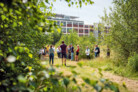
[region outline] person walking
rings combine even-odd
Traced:
[[[99,57],[100,51],[100,47],[99,49],[98,45],[96,45],[94,50],[95,54],[95,57]]]
[[[75,61],[78,61],[79,49],[79,45],[77,45],[77,48],[75,57]]]
[[[65,45],[63,40],[62,42],[62,45],[60,45],[61,49],[62,57],[62,64],[63,66],[63,61],[64,59],[64,63],[66,67],[66,57],[67,47],[66,43]]]
[[[71,43],[71,61],[73,61],[74,57],[74,48]]]
[[[54,51],[52,47],[52,46],[51,44],[49,51],[49,63],[51,66],[51,59],[52,61],[52,66],[54,63]]]
[[[89,58],[90,60],[90,50],[87,45],[85,52],[88,60]]]

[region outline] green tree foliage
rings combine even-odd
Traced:
[[[105,15],[102,19],[106,25],[110,25],[111,26],[110,30],[111,30],[109,34],[105,38],[105,39],[108,44],[108,45],[112,46],[119,56],[118,58],[124,59],[123,58],[127,61],[127,58],[133,54],[134,52],[137,53],[138,53],[138,22],[137,23],[138,17],[138,11],[137,13],[138,7],[138,1],[136,0],[114,0],[114,6],[111,10],[111,13],[109,15],[105,14]]]
[[[56,31],[53,32],[53,34],[52,32],[50,36],[52,37],[52,42],[51,42],[54,46],[60,39],[62,34],[61,30],[60,32]]]
[[[131,71],[136,71],[134,72],[138,71],[138,54],[134,54],[134,56],[129,57],[128,60],[128,66],[133,70]]]

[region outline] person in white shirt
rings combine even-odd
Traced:
[[[41,59],[41,57],[44,53],[44,49],[42,47],[39,51],[39,59]]]
[[[90,50],[87,45],[85,52],[88,59],[90,59]]]
[[[55,53],[55,46],[53,45],[52,47]]]
[[[60,47],[59,48],[58,46],[57,51],[58,58],[60,58],[60,50],[61,52]]]

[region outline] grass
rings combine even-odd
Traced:
[[[61,59],[55,59],[54,63],[54,67],[58,70],[56,71],[63,72],[63,76],[70,77],[68,76],[72,76],[76,78],[77,80],[77,84],[81,87],[82,91],[83,92],[92,92],[94,91],[93,87],[87,84],[83,81],[83,78],[87,78],[91,80],[99,80],[101,78],[101,74],[100,76],[98,69],[97,71],[97,68],[101,68],[105,70],[113,70],[108,67],[112,65],[112,62],[111,64],[109,59],[109,61],[106,60],[102,62],[100,62],[100,57],[97,61],[97,59],[93,60],[80,60],[79,63],[75,62],[76,61],[71,61],[67,60],[67,64],[66,68],[65,66],[62,66]],[[120,92],[128,92],[127,88],[126,90],[122,85],[119,85]],[[75,86],[71,83],[70,86],[70,88]],[[103,91],[106,92],[111,92],[109,91],[105,90],[107,91]],[[104,63],[109,62],[106,64]],[[47,65],[48,67],[50,66],[48,65]],[[69,92],[71,91],[66,91]],[[77,92],[79,92],[78,90]],[[48,63],[48,60],[47,61]]]
[[[91,60],[87,63],[85,64],[91,67],[98,68],[100,68],[105,71],[109,71],[115,74],[125,77],[132,79],[138,80],[138,72],[135,72],[131,71],[131,69],[129,67],[125,66],[120,66],[122,65],[119,66],[115,65],[112,59],[108,58],[96,58],[98,59]],[[86,62],[88,61],[83,61]]]

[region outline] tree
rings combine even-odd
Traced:
[[[53,0],[0,0],[0,83],[0,91],[5,92],[17,92],[22,91],[26,92],[33,91],[35,92],[40,90],[42,91],[46,91],[46,90],[51,88],[53,81],[60,85],[59,81],[54,81],[56,80],[52,77],[53,75],[54,69],[50,69],[46,71],[45,67],[40,64],[40,62],[37,57],[39,49],[49,42],[50,42],[51,38],[47,35],[44,34],[45,31],[52,32],[54,32],[53,28],[59,28],[55,26],[53,26],[55,22],[47,20],[47,17],[52,16],[54,15],[51,12],[52,4]],[[80,5],[82,4],[81,0],[77,1],[65,0],[69,3],[75,2],[79,2],[79,6]],[[93,3],[91,2],[93,1],[89,0],[87,1],[83,1],[84,3],[88,2],[89,3]],[[50,8],[46,5],[47,4],[51,3]],[[44,7],[44,11],[40,10]],[[51,78],[48,77],[51,76]]]
[[[114,6],[112,10],[111,8],[111,12],[108,16],[106,13],[104,17],[102,17],[103,21],[107,24],[110,24],[111,26],[111,30],[108,36],[106,37],[109,39],[106,39],[109,45],[111,45],[118,54],[119,55],[120,55],[119,57],[126,59],[130,56],[135,52],[136,53],[138,53],[138,35],[137,37],[138,33],[138,21],[137,23],[138,17],[137,18],[138,12],[137,13],[138,6],[138,1],[136,0],[114,0]]]

